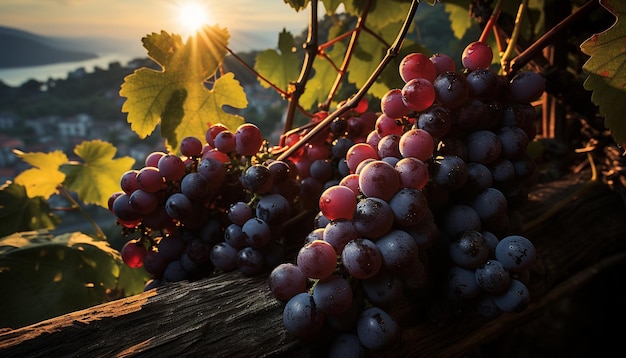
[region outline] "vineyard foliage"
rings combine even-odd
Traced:
[[[119,190],[120,175],[137,165],[132,157],[116,157],[117,149],[109,143],[97,140],[80,143],[74,150],[75,161],[63,152],[26,153],[15,150],[15,154],[33,167],[4,185],[0,193],[0,287],[11,288],[0,300],[5,306],[19,302],[16,316],[0,324],[18,326],[122,296],[141,292],[146,278],[144,270],[127,268],[122,262],[118,252],[110,247],[105,238],[77,233],[54,236],[47,233],[61,222],[47,201],[52,195],[62,193],[76,206],[91,205],[107,208],[110,194]],[[308,44],[298,43],[296,36],[285,30],[278,35],[277,48],[260,52],[254,64],[248,64],[256,71],[261,86],[277,90],[287,102],[295,101],[302,114],[309,115],[321,109],[331,112],[367,83],[373,73],[378,74],[366,95],[371,108],[380,104],[380,98],[391,88],[401,88],[402,82],[397,70],[399,59],[411,52],[434,53],[420,42],[420,22],[413,23],[393,64],[377,72],[380,63],[390,49],[406,17],[411,2],[404,0],[381,1],[321,0],[326,13],[338,19],[329,30],[327,38],[312,38]],[[229,31],[217,25],[209,25],[188,39],[166,31],[152,33],[141,39],[148,55],[162,70],[141,68],[125,78],[119,94],[126,100],[121,109],[127,116],[129,127],[142,139],[158,130],[169,151],[179,153],[181,139],[188,136],[203,138],[210,124],[221,123],[233,131],[246,120],[236,112],[249,105],[244,90],[233,73],[223,71],[222,62],[229,53]],[[590,58],[584,65],[585,89],[592,91],[592,101],[597,105],[617,143],[626,143],[626,126],[622,115],[626,110],[626,52],[624,45],[626,30],[620,19],[626,12],[626,3],[618,0],[601,0],[601,5],[616,17],[615,25],[581,43],[580,50]],[[469,0],[440,1],[422,1],[418,12],[424,7],[443,7],[450,20],[444,27],[448,26],[460,44],[472,29],[477,33],[478,23],[470,14]],[[530,0],[520,35],[532,43],[548,30],[543,28],[544,5],[551,0]],[[309,77],[301,79],[304,53],[313,43],[315,52]],[[505,1],[501,12],[515,18],[519,2]],[[303,11],[312,4],[307,0],[284,0],[296,11]],[[496,50],[493,66],[500,66],[500,53]],[[298,81],[305,85],[303,92],[298,93]],[[25,299],[24,292],[37,292]],[[486,39],[497,48],[493,37]],[[344,13],[335,14],[341,4]]]

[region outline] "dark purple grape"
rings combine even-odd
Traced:
[[[495,183],[500,183],[512,181],[515,177],[515,169],[511,160],[503,158],[500,158],[494,162],[489,165],[492,175],[493,179]]]
[[[507,213],[507,200],[502,192],[495,188],[487,188],[477,195],[472,201],[471,205],[483,222],[487,222],[494,219],[499,218]]]
[[[276,299],[286,302],[287,301],[297,294],[306,292],[307,278],[300,270],[297,265],[290,263],[282,263],[275,267],[270,274],[268,281],[270,290]]]
[[[148,192],[141,189],[137,189],[131,193],[128,199],[130,205],[134,211],[138,214],[142,216],[150,213],[156,209],[159,204],[159,196],[155,193]]]
[[[362,344],[368,349],[376,351],[387,349],[393,346],[398,340],[400,336],[400,331],[397,322],[385,311],[377,307],[369,307],[360,313],[357,323],[357,334]]]
[[[526,155],[526,151],[529,141],[527,133],[519,127],[504,127],[499,130],[497,134],[502,145],[502,154],[507,158],[512,160],[522,158]]]
[[[215,245],[212,249],[210,255],[210,260],[217,270],[225,272],[231,271],[237,269],[237,262],[236,260],[239,249],[235,248],[224,242],[222,242]]]
[[[389,201],[389,205],[393,211],[395,223],[401,226],[412,226],[417,224],[423,220],[429,210],[428,203],[425,195],[420,190],[411,188],[403,188],[396,193]]]
[[[480,218],[476,212],[471,206],[464,204],[454,204],[456,205],[449,206],[442,216],[442,230],[447,234],[451,236],[457,235],[467,230],[481,231],[481,222]]]
[[[266,166],[260,164],[256,164],[247,168],[241,176],[241,182],[245,188],[256,194],[264,194],[270,191],[273,184],[273,180],[270,171]]]
[[[315,337],[321,332],[324,322],[324,315],[316,306],[312,295],[306,292],[302,292],[292,297],[286,304],[283,310],[283,324],[287,332],[301,339],[311,339]]]
[[[446,283],[447,297],[454,301],[467,301],[476,297],[481,293],[481,289],[476,280],[474,270],[468,269],[455,265],[449,269]]]
[[[168,214],[171,218],[179,220],[189,216],[192,210],[193,206],[192,202],[184,194],[180,193],[174,193],[166,200],[165,205],[166,210]]]
[[[465,135],[481,128],[485,122],[485,118],[489,118],[489,110],[481,99],[475,98],[470,98],[454,109],[452,115],[452,126],[450,133],[454,135],[461,136]]]
[[[286,198],[279,194],[267,194],[262,197],[257,204],[256,209],[256,217],[264,221],[269,225],[280,225],[290,218],[291,214],[291,208],[290,204]]]
[[[242,227],[242,232],[246,239],[247,245],[254,248],[259,248],[267,244],[271,239],[271,235],[272,235],[270,227],[267,222],[257,217],[254,217],[246,221]]]
[[[292,169],[287,162],[275,160],[270,162],[267,166],[270,171],[274,184],[277,184],[283,182],[289,178],[290,178]]]
[[[174,260],[168,264],[163,273],[163,280],[167,282],[177,282],[187,280],[189,276],[188,272],[184,269],[180,260]]]
[[[380,251],[373,241],[359,238],[351,241],[346,244],[342,253],[341,258],[344,267],[349,274],[358,279],[364,279],[372,277],[378,273],[382,265],[382,257]]]
[[[475,97],[491,97],[494,93],[496,89],[497,85],[497,74],[489,69],[477,69],[470,72],[466,77],[468,83],[469,91],[469,95]]]
[[[361,283],[364,293],[374,305],[383,306],[387,306],[399,301],[404,293],[403,284],[398,275],[392,274],[385,270],[380,270],[375,276],[362,280]]]
[[[488,130],[480,130],[470,133],[465,139],[468,155],[468,161],[484,164],[490,164],[499,158],[502,151],[502,145],[500,137],[493,132]]]
[[[500,241],[496,247],[495,255],[497,260],[501,262],[503,266],[512,271],[520,271],[529,267],[534,261],[536,257],[536,250],[532,242],[525,237],[518,235],[510,235],[500,240]]]
[[[335,275],[331,275],[331,276],[318,280],[314,286],[312,295],[317,309],[325,314],[338,314],[344,312],[352,305],[353,297],[353,292],[349,282],[342,277]]]
[[[258,250],[252,247],[246,247],[238,251],[236,258],[236,263],[239,271],[245,275],[249,276],[253,276],[262,273],[265,268],[265,264],[263,254]]]
[[[522,103],[529,103],[539,98],[543,93],[545,89],[545,80],[543,76],[538,73],[531,71],[520,71],[510,80],[510,96],[514,101]]]
[[[337,220],[329,223],[323,228],[322,239],[332,245],[338,255],[341,255],[343,249],[348,242],[352,240],[357,239],[360,235],[355,226],[352,220]]]
[[[477,282],[482,289],[493,294],[500,294],[509,288],[511,279],[508,271],[498,260],[489,260],[475,269],[475,277]]]
[[[360,200],[357,204],[353,218],[354,225],[358,232],[364,237],[375,240],[388,232],[394,224],[394,215],[389,203],[379,198],[369,197]]]
[[[458,72],[448,71],[437,76],[433,84],[436,96],[436,101],[445,107],[453,109],[462,105],[468,97],[469,93],[469,88],[465,76]]]
[[[474,230],[466,230],[454,236],[449,244],[449,254],[453,263],[461,267],[468,269],[474,269],[480,266],[486,261],[489,254],[489,248],[487,247],[481,232]]]
[[[328,358],[348,358],[352,357],[357,358],[364,358],[366,355],[365,348],[361,343],[356,335],[352,333],[343,333],[334,339],[331,344],[329,348]]]
[[[229,208],[228,215],[228,219],[234,224],[241,226],[248,220],[252,218],[254,214],[252,209],[248,203],[239,201],[232,204]]]
[[[186,196],[193,201],[200,201],[204,199],[211,191],[211,187],[209,186],[209,182],[206,177],[199,173],[195,172],[191,172],[183,177],[180,188],[181,192]]]
[[[512,278],[510,285],[506,291],[502,294],[494,297],[494,301],[497,307],[504,312],[513,313],[517,313],[521,312],[527,308],[530,301],[530,294],[526,285],[520,281]]]
[[[440,105],[434,105],[420,113],[415,122],[414,128],[422,129],[430,133],[433,138],[440,138],[448,134],[452,126],[451,110]]]
[[[180,258],[180,257],[187,247],[187,243],[179,236],[171,236],[163,236],[158,242],[157,247],[160,254],[166,261],[170,262]]]
[[[437,156],[432,163],[430,176],[434,182],[443,187],[449,189],[455,189],[463,186],[468,176],[468,170],[466,162],[459,157],[454,155]]]
[[[377,240],[376,243],[382,257],[383,264],[387,271],[394,273],[399,273],[407,271],[412,266],[414,261],[418,259],[418,246],[412,236],[405,231],[401,230],[393,230],[388,233]]]
[[[339,137],[333,141],[331,151],[334,158],[340,159],[344,159],[350,147],[354,144],[354,140],[348,137]]]

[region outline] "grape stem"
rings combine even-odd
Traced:
[[[518,10],[512,34],[505,50],[501,57],[501,68],[506,74],[507,64],[517,44],[522,25],[522,21],[527,9],[528,4],[528,0],[523,0],[520,4]]]
[[[357,106],[360,100],[374,83],[380,74],[384,69],[394,58],[398,56],[404,39],[412,22],[419,5],[419,0],[412,0],[411,5],[403,24],[396,38],[384,57],[362,87],[342,106],[338,108],[321,121],[309,132],[280,155],[276,160],[284,160],[294,153],[310,140],[310,139],[344,113]]]
[[[345,75],[359,38],[362,29],[365,23],[367,16],[372,4],[372,0],[369,0],[365,5],[356,25],[355,29],[352,33],[351,39],[345,54],[343,62],[341,66],[325,102],[321,105],[320,109],[324,110],[328,110],[330,104],[336,93]]]
[[[493,10],[491,15],[484,28],[478,40],[480,42],[485,42],[488,35],[490,31],[491,31],[499,16],[501,11],[501,8],[502,0],[498,0]]]
[[[94,228],[98,239],[105,240],[106,236],[102,230],[99,226],[93,219],[67,191],[63,185],[57,185],[57,189],[64,198],[70,202],[71,208],[77,210],[81,215],[87,219],[87,220]]]
[[[504,72],[508,75],[513,75],[523,67],[542,50],[552,42],[554,38],[566,28],[574,24],[578,21],[584,18],[599,5],[599,0],[589,0],[575,12],[574,12],[557,24],[521,53],[510,61],[508,68],[503,65]]]

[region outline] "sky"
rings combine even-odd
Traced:
[[[233,43],[238,39],[233,36],[230,47],[235,50],[241,50],[240,46],[254,46],[258,43],[260,49],[268,48],[268,40],[271,46],[275,48],[278,38],[278,33],[284,28],[298,35],[307,26],[308,10],[297,12],[281,0],[0,0],[0,26],[12,27],[42,35],[75,37],[98,36],[137,39],[139,45],[142,37],[153,32],[165,31],[184,35],[186,30],[180,18],[179,9],[189,2],[200,2],[206,9],[206,23],[226,28],[232,33],[239,32],[247,35],[240,39],[241,44]]]

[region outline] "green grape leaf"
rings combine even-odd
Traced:
[[[133,158],[129,157],[125,157],[114,159],[117,149],[110,143],[97,140],[86,141],[76,146],[73,152],[85,162],[81,163],[74,162],[61,166],[61,170],[66,174],[66,179],[63,185],[70,190],[76,192],[81,200],[87,204],[96,204],[108,209],[108,200],[112,192],[120,191],[120,179],[123,173],[131,169],[135,162]]]
[[[98,241],[81,233],[70,233],[54,237],[42,232],[15,233],[0,240],[0,286],[7,288],[0,297],[0,304],[4,312],[0,317],[0,326],[5,327],[17,328],[41,321],[49,318],[141,292],[148,277],[144,269],[130,269],[122,262],[119,252],[110,247],[106,242]]]
[[[345,55],[347,44],[346,40],[344,41],[336,42],[333,46],[325,50],[327,58],[317,57],[313,64],[313,76],[309,78],[306,84],[306,89],[300,98],[299,103],[305,108],[314,109],[318,104],[326,101],[330,90],[334,83],[338,74],[337,69],[332,65],[330,61],[336,66],[340,66]],[[338,25],[334,25],[329,31],[329,37],[332,38],[342,33],[345,29]]]
[[[468,6],[467,4],[463,5],[464,6],[458,4],[446,2],[444,5],[445,12],[449,14],[450,18],[450,24],[454,34],[457,39],[462,39],[465,34],[473,25],[473,21],[469,13]]]
[[[67,157],[62,151],[57,151],[46,153],[41,152],[27,153],[14,149],[14,153],[25,162],[33,166],[33,167],[22,172],[15,178],[15,182],[25,187],[29,198],[40,196],[47,200],[53,194],[57,192],[57,187],[62,184],[65,178],[65,174],[58,169],[63,164],[69,162]]]
[[[52,212],[47,201],[42,196],[28,197],[25,186],[12,182],[6,182],[0,189],[0,237],[8,235],[16,232],[27,231],[42,229],[53,229],[61,222]]]
[[[331,15],[335,13],[340,4],[344,2],[343,0],[322,0],[325,9],[327,14]]]
[[[626,2],[613,0],[602,0],[601,4],[616,17],[615,23],[608,29],[601,33],[596,34],[582,43],[581,51],[590,57],[583,66],[583,70],[589,75],[584,84],[585,89],[592,91],[591,101],[599,107],[599,112],[605,116],[605,126],[610,129],[615,141],[622,146],[626,146],[626,122],[623,117],[626,110],[626,49],[623,45],[626,37],[626,27],[620,17],[624,18],[626,14]]]
[[[367,25],[370,29],[381,30],[393,23],[402,23],[406,16],[410,7],[410,2],[406,1],[389,3],[389,1],[376,1],[367,17]]]
[[[216,79],[211,90],[207,85],[207,80],[217,77],[216,73],[227,52],[226,48],[229,37],[227,30],[218,27],[206,26],[184,43],[179,35],[173,35],[164,31],[146,36],[143,40],[144,46],[153,60],[162,67],[161,71],[144,68],[137,69],[125,78],[120,90],[120,96],[127,98],[122,107],[122,112],[128,113],[127,121],[131,124],[131,129],[143,139],[152,133],[158,124],[161,124],[161,132],[170,151],[177,151],[181,140],[186,136],[203,137],[209,125],[220,122],[233,131],[244,122],[242,117],[225,112],[224,107],[245,108],[248,103],[243,89],[232,75],[226,74]]]
[[[305,9],[308,5],[310,1],[311,0],[284,0],[284,3],[289,5],[298,12]]]
[[[270,82],[279,88],[288,91],[290,82],[296,81],[299,75],[299,68],[296,64],[300,62],[295,51],[296,45],[292,34],[284,29],[279,35],[278,49],[280,53],[275,50],[271,49],[266,50],[258,54],[255,63],[255,70]],[[260,84],[267,89],[271,86],[268,83],[259,79]]]

